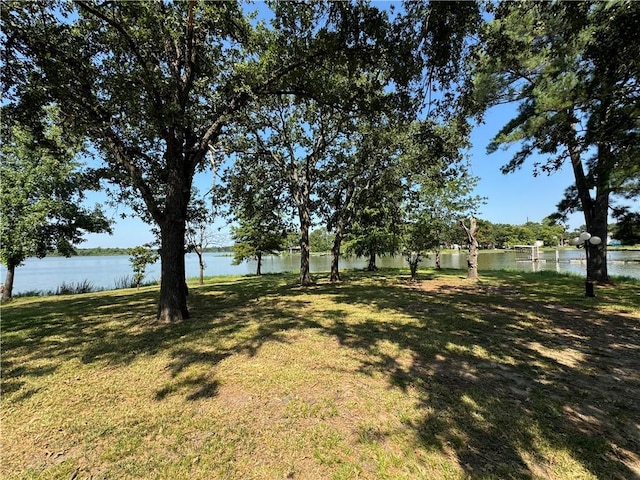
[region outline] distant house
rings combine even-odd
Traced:
[[[607,235],[607,239],[606,244],[610,246],[619,246],[623,243],[621,241],[614,238],[613,238],[611,233],[609,232]]]

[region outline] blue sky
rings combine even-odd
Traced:
[[[507,150],[498,150],[490,154],[485,151],[490,141],[507,122],[515,116],[515,105],[504,105],[490,109],[486,114],[484,123],[475,127],[471,136],[472,147],[469,153],[473,172],[480,180],[474,193],[487,198],[487,203],[481,208],[479,217],[494,223],[523,224],[529,221],[538,222],[556,211],[556,205],[563,197],[565,189],[574,183],[573,171],[568,163],[564,164],[561,169],[550,174],[533,175],[533,165],[535,161],[544,161],[544,157],[531,158],[518,171],[504,175],[499,168],[508,163],[517,149],[517,145]],[[579,212],[568,217],[568,228],[579,228],[584,222],[583,213]]]
[[[528,221],[538,222],[555,211],[557,203],[561,200],[565,188],[573,183],[573,174],[569,165],[550,175],[533,176],[532,167],[534,160],[530,160],[517,172],[505,175],[500,172],[500,167],[510,160],[515,148],[505,151],[499,150],[491,154],[486,154],[486,147],[491,139],[507,121],[513,117],[514,106],[502,106],[491,109],[485,117],[485,122],[474,129],[471,137],[472,147],[468,153],[473,174],[480,178],[474,193],[487,198],[486,204],[481,207],[479,217],[494,223],[522,224]],[[81,248],[108,247],[130,247],[153,241],[149,226],[137,218],[129,216],[122,220],[119,214],[130,211],[124,204],[116,210],[108,209],[108,215],[115,220],[113,235],[103,234],[85,235],[86,241],[80,245]],[[209,191],[212,181],[212,172],[208,172],[195,176],[194,185],[201,192]],[[580,212],[569,217],[568,225],[570,229],[578,228],[585,223]],[[228,234],[227,220],[221,219],[213,227],[221,229],[220,234]],[[105,202],[105,197],[102,193],[89,196],[91,202]]]

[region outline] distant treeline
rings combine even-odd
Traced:
[[[128,248],[111,247],[107,248],[99,247],[94,248],[77,248],[76,251],[77,256],[107,256],[130,255],[134,247]],[[221,247],[210,247],[205,249],[205,252],[211,253],[232,252],[232,246],[223,246]],[[61,256],[56,252],[51,252],[49,256]]]

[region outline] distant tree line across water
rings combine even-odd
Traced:
[[[507,248],[512,245],[532,244],[537,240],[542,240],[545,246],[562,246],[570,239],[578,235],[582,229],[572,230],[566,229],[545,218],[540,222],[527,222],[521,225],[505,224],[497,224],[486,220],[478,219],[479,227],[479,241],[482,248]],[[316,228],[310,232],[310,251],[317,253],[330,253],[333,242],[333,236],[324,228]],[[93,248],[80,248],[76,250],[78,256],[100,256],[131,255],[134,247],[125,248],[121,247],[95,247]],[[234,248],[232,244],[222,246],[211,246],[204,249],[204,253],[234,253]],[[287,247],[282,251],[289,251],[300,242],[295,233],[291,233],[283,244]],[[457,238],[453,236],[448,243],[464,245],[463,232]],[[611,224],[609,228],[614,237],[618,239],[619,224]],[[634,238],[625,238],[624,245],[634,245]],[[53,256],[61,256],[54,252]]]
[[[508,248],[518,245],[532,245],[537,241],[542,241],[546,247],[569,246],[569,240],[579,235],[581,231],[585,230],[584,226],[577,229],[569,229],[550,218],[546,218],[539,222],[529,221],[521,225],[500,223],[493,223],[487,220],[478,219],[478,240],[480,249]],[[324,228],[316,228],[310,232],[310,250],[315,253],[325,253],[331,251],[333,235]],[[640,244],[640,236],[625,235],[620,223],[609,224],[609,232],[612,237],[620,241],[622,246],[630,246]],[[452,228],[448,230],[450,234],[441,237],[442,246],[446,248],[454,245],[465,246],[466,242],[464,231],[460,228]],[[288,239],[288,244],[297,245],[297,238]],[[353,249],[346,248],[346,254],[353,253]],[[349,248],[349,235],[346,239]],[[633,231],[637,231],[637,224]]]
[[[135,247],[96,247],[92,248],[77,248],[76,251],[77,256],[108,256],[127,255],[131,255]],[[220,246],[216,247],[209,247],[205,249],[205,252],[210,253],[231,252],[233,247],[231,246]],[[64,256],[56,252],[53,252],[48,255],[51,256]]]

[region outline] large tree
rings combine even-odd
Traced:
[[[262,256],[284,250],[288,234],[291,229],[289,221],[291,205],[284,193],[285,187],[277,171],[277,167],[264,159],[256,158],[253,162],[239,161],[226,170],[224,178],[228,211],[227,215],[234,224],[231,228],[233,241],[234,264],[238,264],[246,260],[257,260],[256,274],[261,276]]]
[[[310,98],[302,98],[291,95],[283,95],[272,99],[261,109],[248,114],[245,122],[233,138],[233,150],[246,152],[244,162],[251,162],[256,165],[265,161],[271,164],[276,178],[281,181],[296,211],[300,234],[301,263],[300,268],[300,285],[309,285],[313,282],[310,272],[310,249],[309,236],[313,218],[318,206],[318,185],[326,167],[331,163],[331,158],[339,153],[352,119],[351,114],[335,106],[323,104]]]
[[[359,118],[357,127],[350,134],[339,150],[325,166],[318,191],[321,201],[319,212],[326,224],[327,231],[333,233],[332,257],[330,278],[332,282],[340,281],[339,264],[342,242],[349,233],[359,210],[367,208],[367,203],[372,200],[370,192],[374,190],[381,192],[385,181],[389,181],[398,170],[400,146],[399,138],[401,129],[393,126],[388,116],[381,116],[375,120]]]
[[[493,11],[494,19],[486,25],[476,56],[476,75],[473,86],[479,109],[505,103],[515,103],[518,107],[517,115],[504,126],[491,143],[489,150],[493,151],[502,146],[517,144],[520,148],[509,163],[501,169],[505,174],[521,167],[527,159],[538,153],[542,157],[534,166],[534,174],[556,171],[567,163],[574,173],[575,183],[567,190],[565,199],[558,205],[561,214],[577,209],[583,210],[586,227],[591,234],[606,239],[609,208],[614,197],[636,191],[640,177],[638,168],[640,119],[640,38],[637,34],[640,3],[628,1],[614,2],[502,2]],[[608,277],[606,259],[606,241],[597,246],[590,245],[589,269],[595,280],[606,281]]]
[[[359,199],[357,209],[348,232],[345,238],[345,253],[368,258],[367,271],[377,271],[376,257],[387,255],[394,255],[401,250],[402,234],[403,210],[402,206],[403,192],[400,178],[394,175],[384,175],[382,179],[372,188],[363,193]]]
[[[6,98],[30,114],[35,103],[56,103],[62,112],[65,127],[84,133],[107,164],[106,173],[123,187],[123,196],[146,218],[158,225],[161,236],[161,285],[158,314],[163,321],[176,321],[189,317],[184,287],[185,273],[184,253],[187,212],[194,173],[204,166],[208,147],[216,143],[226,127],[233,124],[235,114],[260,96],[286,91],[307,92],[310,76],[316,86],[328,65],[380,61],[383,55],[376,55],[376,35],[384,36],[385,17],[363,3],[274,2],[271,26],[249,18],[239,2],[168,1],[104,2],[78,0],[71,2],[9,2],[2,10],[2,30],[7,51],[4,84],[8,86]]]
[[[452,230],[459,220],[475,212],[484,199],[472,194],[478,179],[471,174],[462,150],[468,147],[468,124],[456,121],[441,123],[428,120],[413,124],[404,159],[406,171],[405,186],[407,193],[407,199],[405,209],[406,221],[405,250],[414,276],[421,255],[427,251],[436,252],[436,268],[440,266],[440,245],[452,240]]]
[[[462,218],[475,211],[481,201],[479,197],[471,195],[477,181],[470,173],[463,152],[468,145],[468,125],[464,122],[454,121],[438,123],[431,119],[414,123],[409,130],[404,149],[402,165],[404,170],[403,183],[405,191],[403,251],[411,269],[411,276],[415,281],[418,264],[425,253],[432,251],[436,253],[436,267],[440,269],[440,245],[451,240],[452,226]]]
[[[463,163],[455,167],[443,169],[440,174],[433,176],[421,175],[413,200],[406,208],[408,219],[408,228],[406,238],[406,250],[418,254],[430,252],[435,253],[435,266],[437,270],[441,268],[440,252],[443,245],[455,243],[460,220],[475,212],[483,200],[479,197],[471,194],[476,182],[470,174]]]
[[[101,232],[110,231],[110,223],[99,206],[89,208],[84,205],[85,194],[100,187],[94,176],[82,167],[78,160],[79,146],[76,140],[65,138],[58,128],[46,124],[38,133],[20,125],[3,125],[0,153],[0,176],[2,180],[0,190],[0,259],[7,267],[6,277],[2,294],[3,299],[11,299],[16,268],[28,257],[43,257],[53,250],[67,257],[75,253],[74,245],[83,241],[82,236],[85,232]],[[53,120],[51,114],[46,114],[48,119]]]

